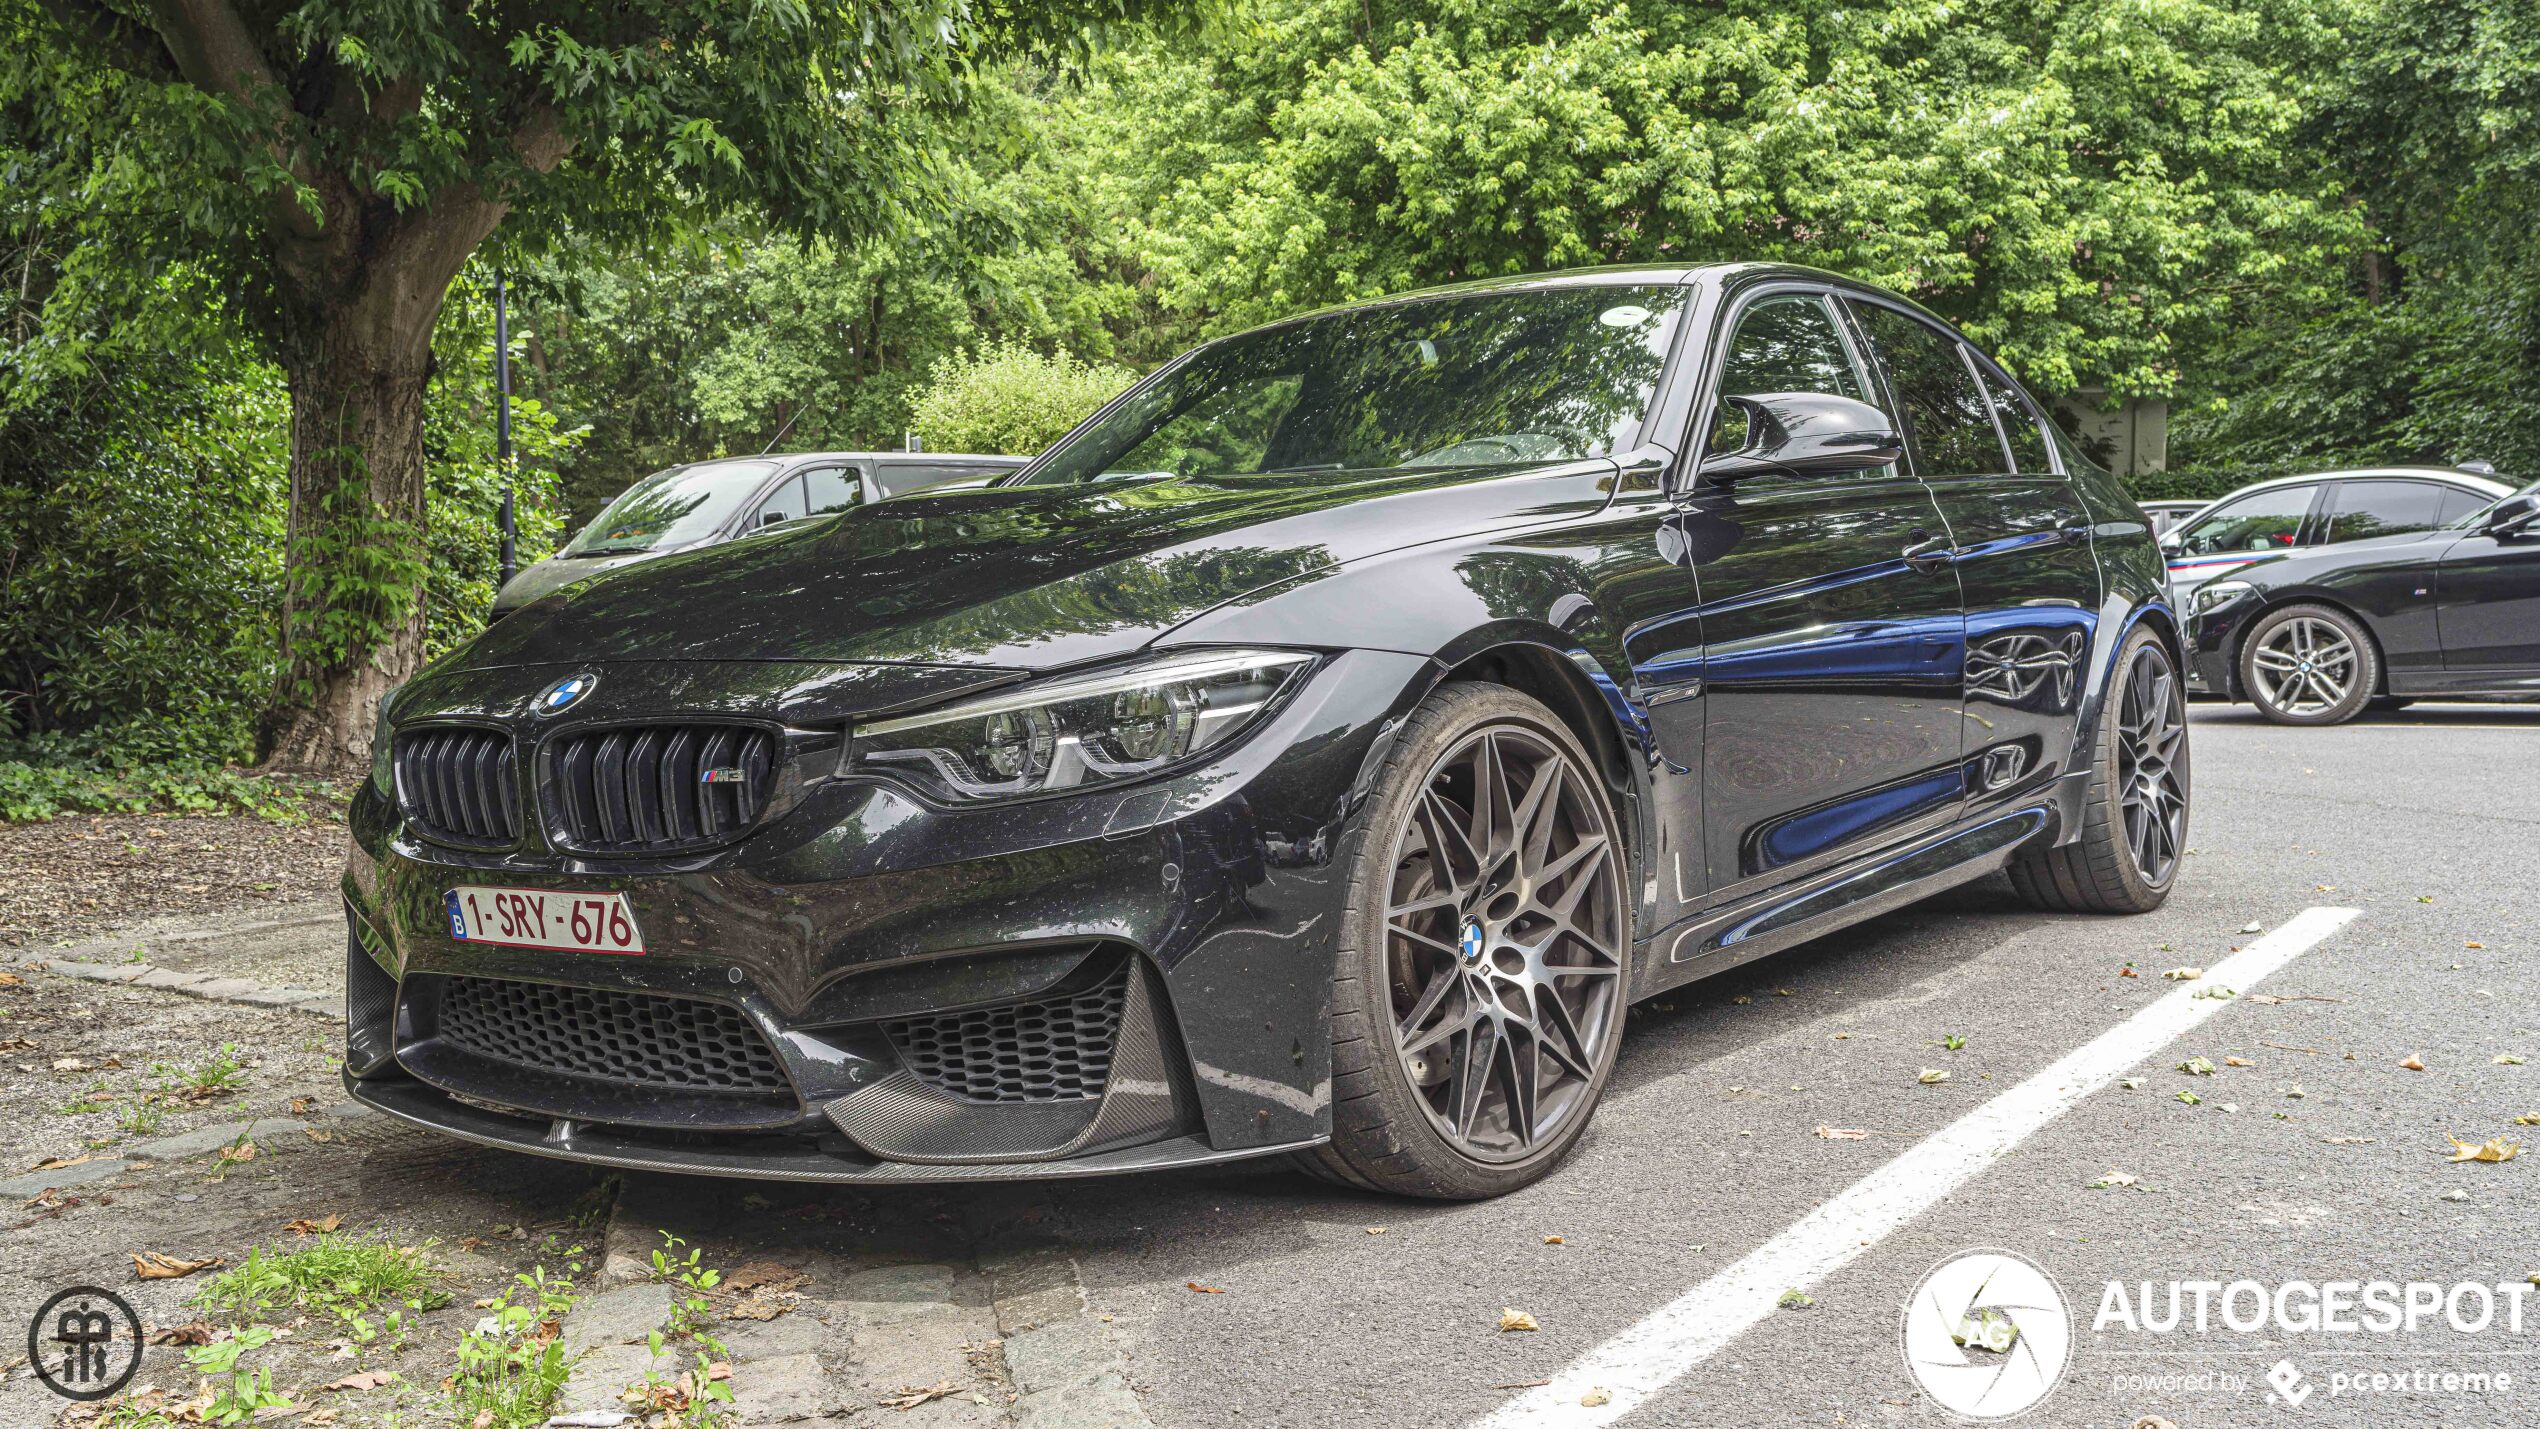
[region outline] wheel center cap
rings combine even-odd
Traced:
[[[1480,921],[1469,918],[1464,922],[1459,939],[1459,951],[1467,964],[1476,962],[1481,958],[1485,945],[1485,937]]]

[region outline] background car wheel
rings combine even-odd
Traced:
[[[2322,605],[2296,604],[2266,613],[2253,625],[2244,641],[2239,660],[2240,683],[2257,709],[2272,721],[2298,725],[2334,725],[2354,718],[2372,699],[2381,679],[2379,652],[2368,632],[2347,613]]]
[[[1345,850],[1351,875],[1335,974],[1332,1017],[1334,1140],[1304,1157],[1316,1174],[1374,1190],[1436,1198],[1475,1199],[1510,1192],[1544,1175],[1580,1136],[1609,1078],[1625,1021],[1630,926],[1618,828],[1602,782],[1572,734],[1540,703],[1501,686],[1457,684],[1437,690],[1407,721]]]
[[[2172,887],[2185,846],[2190,788],[2189,746],[2181,684],[2168,651],[2151,629],[2136,629],[2121,652],[2096,732],[2091,781],[2085,797],[2082,834],[2075,842],[2022,855],[2008,869],[2016,890],[2032,905],[2055,911],[2142,913],[2160,907]]]

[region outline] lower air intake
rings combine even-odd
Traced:
[[[637,1086],[726,1093],[786,1093],[791,1087],[767,1042],[738,1010],[723,1004],[691,999],[475,977],[450,977],[437,1015],[441,1039],[480,1056],[531,1068]]]
[[[1097,983],[1075,992],[971,1011],[896,1019],[882,1024],[906,1068],[919,1079],[978,1103],[1021,1103],[1087,1100],[1100,1097],[1108,1080],[1127,998],[1130,965],[1124,958]]]

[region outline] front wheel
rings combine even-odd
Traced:
[[[1625,1020],[1630,927],[1618,824],[1594,765],[1567,728],[1538,702],[1505,687],[1457,684],[1438,690],[1406,721],[1356,830],[1332,1002],[1333,1142],[1304,1155],[1309,1171],[1364,1188],[1433,1198],[1474,1199],[1510,1192],[1547,1174],[1582,1133],[1611,1073]]]
[[[2297,725],[2335,725],[2354,719],[2372,700],[2380,681],[2379,651],[2368,633],[2354,617],[2324,605],[2296,604],[2265,613],[2251,628],[2240,651],[2239,672],[2242,685],[2255,707],[2272,722]]]
[[[2032,905],[2056,911],[2143,913],[2161,906],[2173,886],[2184,850],[2191,785],[2188,736],[2181,685],[2169,653],[2153,631],[2138,628],[2120,652],[2117,678],[2106,694],[2098,723],[2079,839],[2021,856],[2008,869],[2016,890]]]

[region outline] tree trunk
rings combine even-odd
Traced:
[[[266,733],[266,769],[347,777],[365,769],[379,699],[419,669],[424,647],[426,554],[423,419],[436,300],[382,313],[363,303],[316,305],[299,315],[286,313],[281,358],[291,397],[290,493],[280,679]]]

